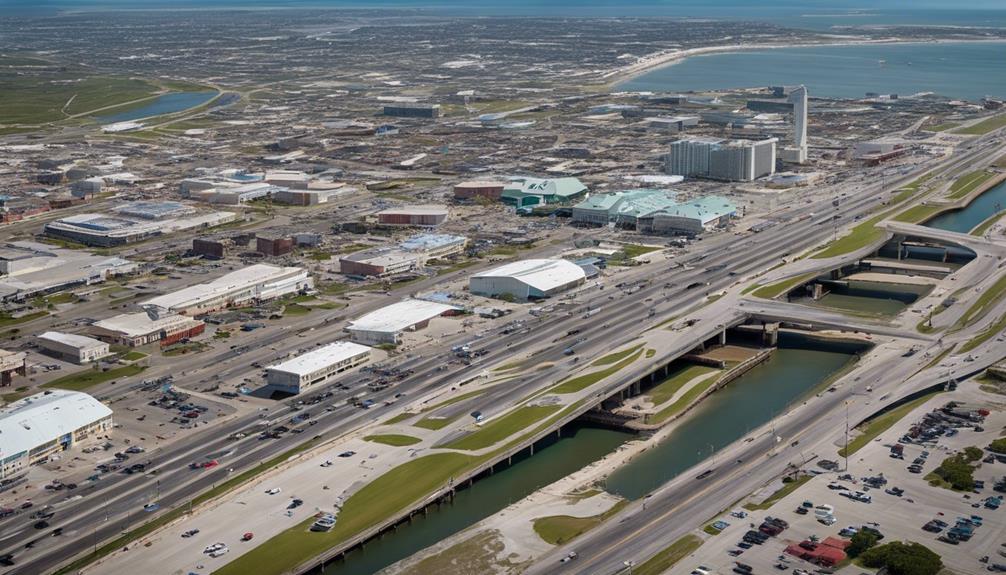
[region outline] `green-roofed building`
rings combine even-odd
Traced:
[[[588,189],[578,178],[570,177],[552,178],[548,179],[525,177],[513,177],[506,185],[500,197],[501,201],[517,208],[521,208],[549,204],[569,204],[586,196]]]
[[[729,199],[719,196],[707,196],[697,199],[680,203],[672,207],[651,213],[639,218],[637,229],[642,232],[647,233],[694,236],[713,228],[721,227],[737,215],[737,208]]]
[[[572,221],[576,224],[601,226],[611,224],[622,227],[635,228],[639,218],[651,213],[671,208],[677,205],[675,193],[669,191],[653,189],[635,189],[611,193],[593,195],[572,208]]]

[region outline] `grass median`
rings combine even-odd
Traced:
[[[547,406],[523,406],[503,416],[491,420],[478,430],[464,437],[442,446],[445,448],[463,450],[477,450],[492,446],[506,439],[557,412],[562,407],[557,405],[549,405]]]
[[[630,355],[612,366],[605,369],[589,373],[565,380],[554,387],[548,390],[548,393],[559,394],[566,394],[578,392],[616,373],[629,365],[637,359],[641,353],[640,346],[632,349]]]
[[[559,515],[536,518],[533,523],[533,529],[540,538],[551,545],[560,545],[567,542],[592,529],[612,516],[628,504],[628,500],[621,500],[606,511],[600,514],[584,517],[578,517],[566,515]]]
[[[763,286],[757,287],[751,290],[751,295],[764,299],[773,299],[788,292],[802,284],[808,282],[817,276],[817,272],[812,272]]]
[[[966,127],[955,129],[950,133],[969,135],[982,135],[1001,128],[1006,127],[1006,114],[1000,114],[973,125]]]
[[[699,377],[718,371],[718,369],[713,367],[695,364],[689,365],[681,365],[665,379],[647,392],[646,394],[654,405],[661,405],[670,399],[686,384]]]
[[[689,534],[676,541],[666,548],[659,552],[648,560],[632,569],[633,575],[659,575],[666,572],[678,562],[698,549],[703,543],[702,539],[696,535]]]
[[[953,329],[958,330],[963,328],[984,317],[1006,293],[1006,274],[995,282],[992,286],[987,289],[982,291],[975,301],[953,326]]]
[[[271,538],[233,561],[214,571],[214,575],[278,575],[291,571],[300,564],[349,539],[370,527],[406,508],[424,496],[446,485],[449,480],[480,461],[477,457],[454,453],[439,453],[415,459],[397,467],[372,481],[348,498],[339,513],[336,525],[329,532],[312,532],[308,530],[314,519],[310,519]]]
[[[701,381],[684,392],[674,403],[667,407],[662,409],[647,419],[646,423],[662,423],[680,414],[721,379],[722,375],[719,377],[710,377]]]
[[[965,197],[976,190],[995,175],[994,172],[990,172],[985,170],[979,170],[967,174],[957,179],[950,187],[950,192],[947,197],[951,199],[960,199]]]
[[[810,475],[804,475],[794,480],[787,482],[779,489],[762,502],[757,504],[751,503],[746,503],[743,507],[750,511],[759,511],[766,510],[785,497],[795,491],[814,477]]]
[[[364,437],[364,440],[392,446],[407,446],[416,444],[421,442],[422,440],[418,438],[410,436],[398,434],[382,434],[378,435],[369,435]]]
[[[1001,332],[1006,328],[1006,314],[991,325],[960,347],[959,353],[967,353],[973,350]]]

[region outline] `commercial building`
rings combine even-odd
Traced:
[[[742,140],[730,141],[720,139],[700,138],[688,138],[672,143],[665,170],[670,174],[691,177],[702,177],[732,181],[749,181],[773,174],[775,169],[775,160],[776,138],[755,142]]]
[[[366,277],[383,277],[410,271],[418,267],[421,259],[419,254],[389,247],[383,247],[360,251],[340,257],[340,272],[347,275]]]
[[[34,242],[11,242],[0,248],[0,301],[19,301],[83,285],[90,285],[103,282],[108,278],[133,272],[137,268],[136,264],[122,258],[95,255],[79,250],[71,250]]]
[[[428,227],[435,227],[446,221],[449,213],[445,206],[431,205],[416,205],[387,209],[377,213],[378,223],[382,225]]]
[[[730,201],[725,198],[717,196],[709,196],[690,201],[679,203],[672,207],[651,213],[639,218],[637,226],[638,230],[645,233],[694,236],[711,229],[725,225],[736,216],[737,209]]]
[[[396,103],[383,106],[383,115],[395,117],[430,118],[438,118],[441,112],[440,105],[436,104],[410,103]]]
[[[90,328],[90,333],[100,340],[114,344],[135,347],[159,341],[162,347],[204,333],[205,325],[202,321],[189,317],[172,313],[160,314],[151,311],[117,315],[94,323]]]
[[[493,201],[498,201],[507,185],[506,182],[490,180],[474,180],[460,183],[453,187],[454,198],[460,200],[472,200],[476,198],[482,198]]]
[[[87,336],[49,331],[38,336],[38,344],[43,350],[51,355],[77,363],[82,364],[96,361],[110,354],[108,343]]]
[[[346,329],[353,341],[364,344],[372,345],[401,343],[401,334],[406,331],[415,331],[426,327],[431,319],[460,312],[461,308],[452,305],[417,299],[408,299],[379,309],[351,322]]]
[[[445,234],[419,234],[400,242],[399,247],[403,250],[421,256],[421,263],[425,264],[426,259],[442,258],[457,254],[463,253],[468,241],[467,237]]]
[[[121,216],[143,219],[144,220],[161,220],[194,214],[196,212],[195,208],[179,202],[169,201],[158,202],[148,201],[137,201],[118,206],[112,209]]]
[[[277,391],[293,394],[298,394],[312,387],[324,384],[339,374],[370,361],[372,348],[350,342],[337,342],[316,349],[289,360],[266,368],[266,379],[268,384]]]
[[[201,187],[205,182],[196,183],[187,179],[183,184],[183,189],[188,190],[187,197],[196,200],[213,204],[240,205],[254,200],[276,195],[285,192],[287,188],[262,182],[255,182],[243,184],[236,184],[224,182],[208,182],[214,185],[205,189]]]
[[[70,216],[46,224],[43,231],[47,236],[93,246],[108,247],[137,242],[157,236],[184,230],[213,227],[236,219],[236,214],[229,212],[214,212],[185,216],[172,206],[166,206],[163,212],[158,212],[154,206],[161,204],[177,204],[173,202],[152,203],[148,202],[138,202],[139,206],[132,204],[120,207],[117,215],[93,214],[82,214]],[[139,216],[126,217],[126,214],[144,214]],[[171,217],[177,214],[184,217]]]
[[[647,125],[650,129],[654,129],[674,133],[682,132],[688,127],[693,127],[698,125],[700,120],[699,116],[658,116],[646,118]]]
[[[292,237],[272,237],[256,236],[256,251],[267,256],[279,256],[291,253],[294,246],[294,242]]]
[[[579,179],[572,177],[566,177],[546,179],[527,177],[513,177],[507,184],[501,194],[500,199],[506,204],[519,208],[550,204],[566,204],[574,202],[586,196],[588,189]]]
[[[595,194],[572,208],[572,221],[577,224],[599,226],[613,224],[620,227],[635,228],[640,217],[654,212],[671,208],[677,205],[674,193],[663,190],[651,189],[637,189],[604,194]]]
[[[569,261],[556,259],[531,259],[510,263],[488,271],[472,275],[469,281],[469,289],[472,294],[493,297],[511,298],[522,301],[547,298],[583,283],[586,276],[583,268]]]
[[[199,238],[194,238],[191,251],[195,254],[214,259],[221,259],[225,257],[229,248],[227,240],[218,240]]]
[[[256,264],[227,274],[217,279],[156,297],[141,304],[144,308],[168,310],[181,314],[195,315],[246,303],[265,301],[309,289],[313,287],[313,279],[305,269],[297,267],[281,267],[265,264]]]
[[[113,427],[112,410],[91,396],[81,392],[54,389],[18,400],[0,409],[0,435],[3,439],[2,462],[0,469],[0,478],[7,479],[24,473],[32,465],[43,463],[49,458],[93,437],[107,434]]]
[[[0,349],[0,386],[6,387],[12,385],[13,375],[17,374],[22,376],[26,375],[27,365],[27,352],[13,352]]]

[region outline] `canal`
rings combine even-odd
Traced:
[[[606,489],[631,499],[638,498],[706,458],[712,450],[719,449],[742,437],[750,430],[764,423],[823,382],[868,346],[843,342],[824,342],[785,332],[780,334],[780,346],[771,359],[709,397],[680,423],[678,428],[668,439],[636,458],[609,478]],[[453,501],[414,517],[412,522],[347,554],[344,562],[334,562],[325,568],[325,575],[371,575],[496,513],[507,506],[603,457],[634,436],[628,433],[576,424],[564,428],[561,438],[550,437],[537,445],[533,457],[524,452],[511,465],[477,481],[469,488],[458,491]]]
[[[118,113],[96,117],[100,123],[113,123],[130,121],[150,117],[178,112],[201,105],[208,101],[218,94],[214,91],[205,91],[203,92],[180,92],[164,94],[138,107],[125,110]]]
[[[868,345],[843,342],[824,343],[797,334],[782,332],[779,339],[779,347],[770,359],[707,398],[681,421],[670,435],[656,446],[641,454],[609,476],[606,485],[608,491],[633,500],[642,497],[708,457],[714,452],[736,441],[784,411],[786,407],[804,397],[844,366],[858,353],[868,350]]]
[[[924,223],[925,226],[954,232],[967,233],[996,213],[1002,210],[1006,203],[1006,181],[983,193],[962,209],[946,212]]]
[[[819,299],[805,298],[796,301],[804,304],[846,311],[885,315],[896,315],[932,290],[932,285],[916,285],[858,281],[851,280],[843,283],[826,283],[828,293]]]

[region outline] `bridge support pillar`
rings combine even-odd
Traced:
[[[944,248],[943,257],[941,262],[946,263],[949,257],[949,248]]]
[[[768,347],[775,347],[778,343],[778,335],[779,323],[772,323],[770,324],[765,324],[762,336],[762,344]]]
[[[903,242],[899,241],[897,247],[897,259],[899,262],[902,258],[902,254]]]
[[[727,341],[727,333],[725,329],[719,333],[719,343],[722,347],[722,345],[726,345]]]
[[[835,269],[830,271],[830,277],[832,280],[836,280],[840,279],[841,275],[841,270],[839,269]]]

